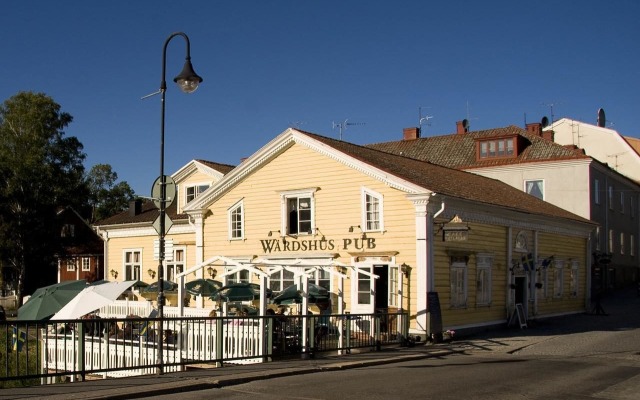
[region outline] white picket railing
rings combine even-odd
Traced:
[[[118,300],[104,307],[99,310],[98,313],[102,318],[126,318],[127,316],[134,315],[142,317],[148,317],[154,309],[150,301],[140,301]],[[212,309],[202,308],[184,307],[183,309],[184,317],[208,317]],[[167,306],[163,307],[163,317],[180,317],[178,307],[172,307]]]

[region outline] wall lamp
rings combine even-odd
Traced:
[[[362,239],[366,239],[367,238],[366,234],[362,229],[360,225],[349,226],[349,232],[352,233],[354,232],[354,228],[356,228],[360,229],[361,233],[362,233],[361,237]]]
[[[153,280],[155,278],[156,274],[155,270],[151,269],[150,269],[147,271],[149,275]]]
[[[272,236],[274,232],[280,234],[280,230],[272,230],[274,231],[269,231],[267,236],[270,237]]]
[[[315,235],[321,234],[322,235],[321,240],[326,240],[324,233],[323,235],[322,233],[318,227],[316,227],[315,230]],[[311,232],[310,232],[308,233],[313,233]]]
[[[217,270],[210,266],[207,269],[207,273],[210,275],[211,279],[214,279],[217,274]]]
[[[346,274],[347,272],[347,268],[344,266],[337,266],[337,270],[342,274]]]
[[[115,279],[117,279],[118,273],[116,270],[112,269],[110,272],[111,276]]]
[[[400,267],[401,271],[407,279],[408,279],[412,268],[408,265],[406,263],[402,263]]]

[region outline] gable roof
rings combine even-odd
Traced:
[[[423,194],[436,194],[502,207],[521,212],[590,223],[591,222],[556,206],[538,199],[497,180],[391,153],[338,140],[307,132],[289,128],[264,146],[239,166],[185,207],[185,212],[203,209],[240,182],[246,177],[294,144],[300,144],[326,155],[334,159],[408,193]]]
[[[426,137],[410,140],[401,140],[367,145],[366,147],[421,160],[457,169],[465,169],[555,160],[590,159],[580,150],[571,146],[563,146],[543,138],[524,129],[514,126],[439,136]],[[525,142],[523,147],[514,158],[490,158],[477,160],[476,153],[476,144],[477,140],[520,136]]]

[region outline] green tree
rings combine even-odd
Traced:
[[[55,280],[54,255],[58,249],[60,236],[55,222],[56,212],[59,207],[68,205],[81,210],[86,203],[88,193],[84,178],[84,159],[83,146],[76,137],[65,137],[64,129],[72,122],[72,115],[62,111],[60,106],[51,98],[42,93],[20,92],[0,105],[0,257],[5,271],[9,270],[17,284],[19,303],[24,293],[30,293],[36,288]]]
[[[127,209],[129,203],[134,197],[134,192],[127,182],[122,182],[116,183],[118,177],[117,173],[113,171],[111,166],[107,164],[98,164],[93,166],[87,175],[86,182],[90,193],[89,204],[91,208],[91,215],[90,222],[94,222],[110,216]]]

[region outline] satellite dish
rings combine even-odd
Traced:
[[[465,132],[468,132],[469,124],[467,119],[463,119],[462,124],[463,127]]]
[[[545,116],[543,116],[541,120],[541,124],[543,128],[547,127],[549,125],[549,121],[547,117]]]
[[[605,127],[606,126],[606,122],[605,113],[603,108],[600,108],[598,109],[597,126],[601,127]]]

